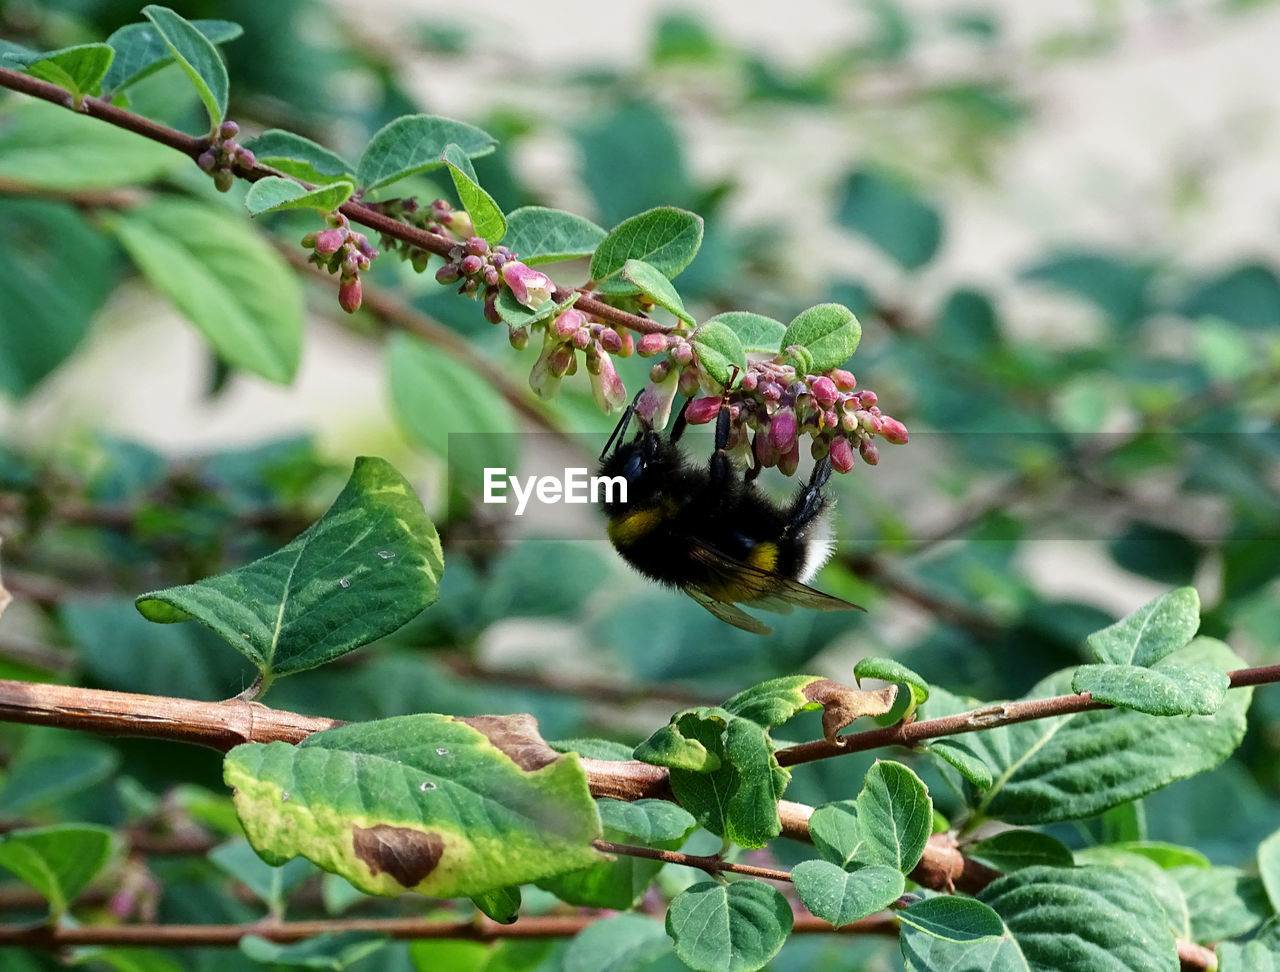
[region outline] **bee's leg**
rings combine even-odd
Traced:
[[[687,426],[687,419],[686,414],[691,402],[693,401],[693,396],[689,396],[685,401],[677,415],[672,427],[672,430],[669,437],[669,441],[674,444],[680,439]]]
[[[713,489],[721,489],[730,482],[734,474],[734,468],[727,451],[731,427],[731,413],[726,401],[721,406],[717,416],[715,439],[715,448],[710,461],[710,482]]]
[[[785,529],[790,534],[797,533],[810,523],[823,509],[827,502],[821,491],[831,475],[831,466],[829,457],[823,457],[815,466],[809,480],[801,489],[794,500]]]
[[[624,411],[623,415],[608,439],[600,456],[602,462],[616,441],[620,442],[623,437],[634,413],[639,400],[643,392],[643,388],[634,398]]]

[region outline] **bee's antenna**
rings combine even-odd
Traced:
[[[609,452],[615,441],[620,441],[626,430],[634,414],[639,400],[643,393],[643,388],[634,398],[624,411],[622,416],[606,443],[600,456],[601,462]]]

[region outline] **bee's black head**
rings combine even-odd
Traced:
[[[630,441],[618,443],[601,464],[600,475],[607,477],[621,477],[627,481],[627,506],[643,505],[662,492],[672,475],[681,468],[683,460],[677,448],[658,432],[647,428],[642,430]]]

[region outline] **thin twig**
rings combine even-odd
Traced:
[[[602,852],[653,860],[696,868],[714,876],[721,873],[732,873],[782,882],[791,882],[791,875],[785,871],[731,862],[717,856],[697,855],[633,845],[623,844],[602,840],[594,840],[591,845]]]

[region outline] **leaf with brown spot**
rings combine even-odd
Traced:
[[[773,679],[744,690],[725,702],[723,708],[730,713],[753,721],[767,729],[782,724],[799,712],[820,706],[824,708],[823,722],[824,736],[832,742],[838,732],[859,717],[879,715],[889,711],[896,697],[896,689],[891,686],[887,689],[868,691],[852,688],[819,676],[797,675]]]
[[[600,821],[576,753],[555,754],[541,738],[532,717],[484,716],[462,721],[446,715],[422,714],[349,725],[313,734],[295,747],[282,742],[239,746],[228,754],[223,770],[248,839],[265,859],[278,862],[302,855],[371,894],[396,895],[408,889],[439,897],[470,897],[586,867],[602,859],[590,844],[601,835]]]

